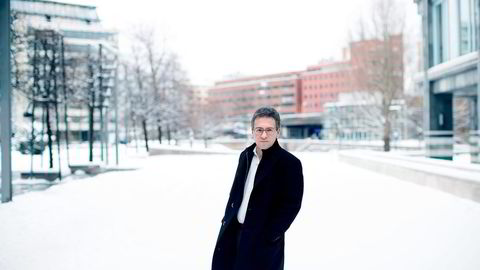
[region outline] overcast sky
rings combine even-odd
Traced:
[[[210,84],[232,74],[257,75],[305,69],[308,65],[314,65],[323,59],[340,59],[342,50],[348,43],[348,31],[353,28],[361,14],[369,11],[371,0],[297,0],[293,1],[271,0],[244,0],[240,1],[220,0],[160,0],[156,1],[144,0],[127,1],[107,0],[63,0],[67,2],[97,6],[98,13],[104,25],[124,33],[130,32],[133,26],[141,24],[154,26],[158,35],[166,38],[169,47],[179,55],[182,66],[187,72],[193,83],[203,85]],[[415,28],[416,6],[413,0],[399,0],[404,2],[409,28]],[[120,38],[120,47],[124,50],[129,50],[124,38]]]

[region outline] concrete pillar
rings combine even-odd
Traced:
[[[10,0],[0,0],[0,83],[0,129],[1,159],[1,202],[7,202],[12,200],[12,185],[11,162],[11,95],[10,66]]]

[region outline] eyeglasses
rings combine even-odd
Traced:
[[[265,131],[268,136],[274,135],[273,134],[277,131],[273,128],[264,128],[266,129],[259,127],[256,128],[254,128],[254,131],[257,136],[261,136]]]

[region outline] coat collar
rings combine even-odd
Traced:
[[[279,158],[279,154],[275,154],[281,148],[279,144],[277,139],[270,148],[261,151],[263,151],[261,160],[256,174],[254,183],[254,187],[261,183],[263,179],[267,176],[271,174],[271,172],[274,168],[275,164]],[[248,153],[254,150],[257,144],[253,143],[252,145],[247,148]],[[250,157],[250,154],[253,158],[252,152],[246,156]],[[249,158],[248,162],[251,163],[251,158]]]
[[[263,150],[262,151],[262,160],[263,158],[263,157],[267,157],[271,155],[279,149],[281,149],[280,145],[279,144],[277,138],[270,148]],[[255,147],[256,147],[256,143],[253,143],[253,144],[248,147],[247,147],[246,151],[250,152],[254,151]]]

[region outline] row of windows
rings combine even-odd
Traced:
[[[318,108],[323,106],[323,103],[304,103],[303,106],[305,108]]]
[[[321,93],[317,95],[317,94],[304,95],[303,98],[306,99],[310,99],[315,98],[315,99],[319,97],[323,98],[326,97],[334,98],[338,97],[338,93]]]
[[[244,106],[236,106],[231,110],[234,112],[238,112],[248,110],[253,110],[258,108],[258,106],[256,105],[248,105]],[[287,107],[294,106],[294,103],[281,103],[283,104],[277,103],[273,103],[275,104],[269,104],[272,106],[278,109],[281,107]]]
[[[115,34],[111,32],[92,32],[78,31],[62,30],[62,32],[65,36],[66,37],[70,38],[89,39],[96,39],[94,40],[101,39],[105,39],[112,38]]]
[[[258,100],[272,99],[281,98],[293,98],[294,96],[294,94],[288,94],[284,95],[274,95],[256,96],[237,98],[229,98],[221,100],[223,102],[246,102]]]
[[[346,87],[350,85],[350,84],[345,82],[342,82],[338,83],[333,83],[327,84],[321,85],[323,84],[317,85],[312,85],[304,86],[303,88],[304,90],[311,89],[318,89],[327,88],[342,87]]]
[[[247,93],[253,93],[258,92],[261,90],[267,91],[276,89],[277,90],[291,91],[294,86],[294,84],[288,84],[286,85],[270,86],[258,88],[256,87],[240,89],[226,90],[219,90],[215,89],[214,91],[210,91],[212,96],[234,96],[243,95]]]
[[[342,78],[347,77],[347,74],[345,73],[330,73],[328,74],[323,74],[308,76],[302,77],[303,80],[318,80],[332,78]]]

